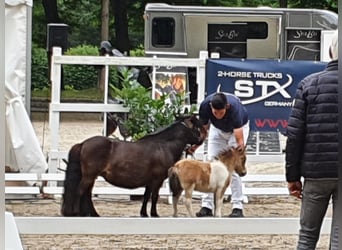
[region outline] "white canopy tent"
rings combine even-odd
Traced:
[[[32,0],[5,0],[5,94],[5,118],[6,122],[5,127],[5,165],[10,167],[12,170],[16,170],[22,172],[40,173],[45,172],[48,166],[43,153],[40,147],[39,142],[35,133],[28,114],[30,101],[30,80],[31,76],[30,72],[31,50],[31,22]],[[27,108],[25,110],[25,103]]]

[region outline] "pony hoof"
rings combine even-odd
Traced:
[[[147,214],[140,214],[140,216],[144,218],[149,217]]]
[[[159,215],[157,214],[151,214],[151,217],[159,217]]]

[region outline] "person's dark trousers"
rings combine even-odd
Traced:
[[[338,240],[337,217],[337,212],[336,210],[338,194],[338,180],[333,180],[319,179],[315,180],[309,179],[304,180],[303,194],[300,217],[300,229],[297,250],[312,250],[316,249],[316,245],[320,235],[321,226],[331,199],[332,197],[333,213],[330,243],[330,250],[338,250]]]

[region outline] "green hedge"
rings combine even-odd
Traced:
[[[95,66],[89,65],[63,65],[63,72],[64,88],[72,88],[78,90],[86,89],[89,88],[96,87],[98,83],[98,70]],[[82,45],[75,48],[71,48],[67,51],[66,51],[65,55],[91,56],[98,56],[98,48],[85,45]]]
[[[49,81],[48,76],[49,72],[48,65],[48,60],[47,53],[46,49],[40,48],[36,47],[38,46],[33,45],[32,51],[31,70],[31,90],[36,90],[40,89],[49,88]]]
[[[85,65],[63,65],[63,82],[64,88],[79,90],[87,89],[97,87],[98,85],[99,66]],[[31,80],[31,90],[38,90],[46,88],[50,88],[50,83],[48,77],[49,73],[48,60],[46,49],[40,48],[33,46],[32,51],[32,62],[31,69],[32,73]],[[80,56],[84,55],[91,56],[95,56],[99,55],[98,48],[95,46],[86,45],[82,45],[74,48],[70,48],[68,51],[66,51],[65,55],[76,55]],[[110,75],[109,80],[110,84],[116,86],[120,86],[117,70],[115,66],[110,66]]]

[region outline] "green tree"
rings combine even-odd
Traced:
[[[127,7],[127,3],[126,1],[118,0],[114,0],[110,1],[112,2],[113,11],[115,18],[115,42],[114,44],[116,48],[120,51],[124,53],[128,53],[130,49],[130,44],[128,32],[128,24]]]
[[[34,3],[36,4],[33,4],[32,15],[32,43],[37,45],[38,47],[42,48],[46,48],[46,24],[44,10],[43,5],[38,3]]]
[[[325,9],[333,11],[337,13],[338,11],[338,7],[337,0],[294,0],[289,0],[289,7],[296,8],[310,8]]]
[[[59,0],[59,13],[61,18],[69,27],[69,41],[70,47],[74,47],[78,45],[86,44],[91,45],[99,45],[101,37],[101,5],[99,1],[92,0],[86,1],[78,1],[72,0],[66,1]]]
[[[34,43],[43,48],[46,46],[46,26],[51,18],[59,18],[59,21],[69,25],[69,45],[72,47],[83,44],[89,44],[98,46],[102,38],[101,35],[101,5],[102,1],[92,0],[85,1],[67,0],[43,0],[41,1],[35,1],[33,7],[33,26],[32,39]],[[111,0],[108,19],[108,27],[109,31],[108,38],[112,43],[123,51],[129,50],[143,44],[144,36],[144,27],[143,16],[146,3],[151,2],[161,2],[144,0],[140,1],[132,0]],[[318,8],[331,10],[337,12],[337,0],[280,0],[278,1],[266,0],[184,0],[168,1],[162,2],[174,5],[194,5],[217,6],[242,7],[268,6],[273,7],[287,6],[293,8]],[[43,2],[48,2],[50,5],[56,3],[57,7],[58,15],[49,15],[45,17]]]

